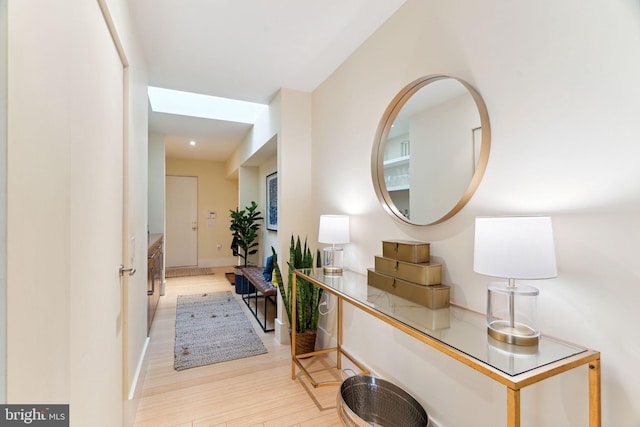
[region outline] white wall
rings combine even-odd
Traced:
[[[149,162],[148,193],[148,228],[151,233],[165,233],[165,159],[164,136],[157,134],[149,134],[148,141]]]
[[[70,201],[73,189],[83,182],[83,161],[71,162],[70,152],[76,157],[81,146],[75,133],[84,123],[75,120],[69,101],[83,84],[92,84],[85,79],[81,82],[73,80],[78,73],[70,72],[80,59],[73,45],[96,36],[83,26],[95,19],[102,24],[98,2],[77,1],[54,5],[46,1],[33,0],[28,2],[11,2],[8,7],[9,25],[9,92],[10,130],[8,184],[8,235],[7,286],[12,303],[8,319],[8,337],[7,360],[10,376],[7,387],[8,401],[24,403],[41,402],[66,403],[76,404],[74,423],[83,424],[109,423],[115,426],[123,416],[121,386],[115,394],[93,384],[90,395],[81,391],[92,382],[91,373],[80,369],[72,360],[88,364],[95,354],[96,342],[84,342],[74,331],[81,329],[82,323],[88,307],[99,302],[104,291],[77,279],[83,258],[74,256],[78,245],[97,247],[103,243],[87,233],[71,238],[81,227],[73,221],[82,202]],[[124,74],[125,146],[124,159],[129,179],[125,218],[128,236],[136,245],[124,245],[133,266],[140,272],[146,271],[147,111],[146,86],[146,69],[136,44],[125,0],[107,0],[110,17],[128,64]],[[117,335],[121,326],[127,351],[124,381],[116,377],[112,383],[124,382],[124,388],[133,387],[146,336],[146,276],[139,273],[131,278],[126,289],[127,316],[117,316],[115,323],[106,318],[104,324]],[[83,418],[94,409],[110,407],[109,414],[90,414],[97,419]],[[94,217],[82,222],[82,226],[95,221]],[[117,265],[113,265],[113,274],[117,276]]]
[[[258,209],[264,217],[266,206],[265,171],[275,172],[278,168],[275,163],[277,156],[278,133],[281,128],[281,111],[280,102],[281,96],[279,92],[270,103],[268,109],[260,116],[243,142],[227,162],[227,177],[238,177],[238,207],[243,208],[250,205],[251,201],[258,203]],[[250,258],[252,263],[262,265],[271,252],[270,248],[273,244],[277,251],[278,232],[267,231],[264,222],[261,231],[261,237],[259,249],[259,253]]]
[[[258,202],[260,197],[259,176],[259,171],[257,166],[242,166],[239,171],[238,188],[238,209],[244,209],[248,206],[250,206],[252,201]],[[253,265],[258,265],[261,254],[259,253],[247,256],[247,263]],[[238,260],[239,266],[244,261],[238,256]],[[264,208],[259,206],[258,209],[264,214]]]
[[[480,116],[470,95],[458,97],[428,109],[421,114],[417,114],[410,120],[411,152],[413,159],[430,159],[428,166],[419,163],[412,168],[410,181],[411,193],[416,197],[410,197],[411,221],[420,224],[428,224],[438,220],[452,209],[466,190],[474,172],[473,163],[472,129],[480,126]]]
[[[7,118],[6,114],[7,108],[7,0],[0,0],[0,111],[4,111],[0,116],[0,151],[3,155],[0,158],[0,403],[6,402],[6,207],[6,180]]]
[[[278,102],[282,117],[280,130],[278,136],[278,188],[279,196],[278,205],[279,213],[278,246],[275,247],[278,254],[278,262],[282,272],[286,272],[291,236],[299,236],[303,241],[308,235],[310,243],[315,239],[313,229],[318,220],[314,213],[315,198],[310,190],[312,181],[311,154],[311,94],[285,89],[281,89]],[[278,342],[285,343],[289,342],[288,322],[284,308],[279,301],[275,335]]]
[[[277,171],[277,156],[273,156],[265,161],[259,166],[259,182],[262,183],[262,188],[260,191],[259,201],[260,209],[265,219],[261,231],[261,258],[260,256],[261,265],[265,265],[267,257],[272,255],[271,247],[277,250],[278,246],[278,231],[268,230],[266,225],[267,215],[266,184],[266,177],[271,174]]]
[[[197,178],[197,220],[198,224],[197,237],[197,254],[199,267],[225,267],[237,264],[237,257],[233,256],[230,246],[232,238],[229,229],[229,210],[238,207],[238,184],[236,180],[226,179],[226,168],[223,163],[210,160],[167,158],[164,169],[167,176],[188,176]],[[208,212],[216,211],[216,219],[208,219]],[[163,175],[162,180],[164,189],[165,178]]]
[[[278,232],[263,230],[260,261],[264,261],[274,247],[279,255],[279,263],[282,268],[286,267],[291,234],[300,235],[303,239],[316,220],[312,209],[314,198],[310,191],[311,185],[311,94],[282,88],[270,103],[268,111],[257,122],[246,139],[228,162],[227,167],[228,176],[239,175],[239,206],[245,206],[252,200],[261,200],[263,213],[266,206],[265,191],[265,175],[278,171]],[[276,339],[283,344],[288,342],[288,323],[280,300],[276,325]],[[309,234],[310,239],[315,239],[314,234]]]
[[[128,252],[127,259],[139,272],[128,279],[127,296],[127,318],[125,322],[126,352],[125,364],[126,384],[125,396],[139,396],[142,384],[140,376],[147,338],[147,279],[146,274],[148,247],[147,243],[148,193],[148,107],[147,88],[148,82],[146,65],[129,12],[128,2],[124,0],[101,0],[105,1],[128,63],[125,72],[125,98],[126,106],[125,129],[125,165],[128,182],[125,197],[125,224],[129,241],[125,248]],[[137,400],[125,402],[124,413],[124,425],[133,425]]]
[[[277,133],[280,128],[280,119],[281,115],[279,103],[279,95],[276,95],[270,104],[268,109],[258,118],[243,142],[233,154],[227,162],[227,176],[230,178],[237,175],[240,167],[244,165],[270,141]],[[252,162],[251,166],[258,166]]]
[[[640,266],[636,244],[640,239],[640,128],[637,124],[640,110],[640,4],[631,0],[514,2],[501,0],[464,1],[410,0],[313,93],[313,175],[314,219],[322,212],[350,214],[352,243],[345,246],[347,266],[363,272],[373,265],[373,256],[381,252],[381,240],[395,238],[431,241],[433,254],[444,263],[445,281],[452,286],[452,301],[484,313],[487,277],[473,273],[473,224],[475,215],[550,213],[554,223],[559,277],[535,283],[541,290],[539,301],[542,332],[602,351],[602,385],[603,425],[620,427],[640,425],[640,368],[640,341],[637,303],[640,299]],[[422,75],[447,74],[469,81],[485,99],[492,128],[492,148],[486,174],[475,196],[458,215],[441,225],[415,228],[392,221],[379,204],[371,182],[370,156],[377,125],[388,103],[404,85]],[[412,391],[441,426],[494,426],[506,423],[506,389],[361,313],[345,309],[345,340],[350,350],[377,372]],[[587,367],[583,367],[522,391],[522,426],[587,426]],[[307,228],[310,236],[318,225],[316,220]]]

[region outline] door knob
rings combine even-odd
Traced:
[[[119,274],[121,278],[123,276],[125,272],[129,272],[128,273],[129,276],[133,276],[136,272],[136,269],[132,267],[126,268],[121,264],[119,267]]]

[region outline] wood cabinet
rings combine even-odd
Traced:
[[[148,257],[148,286],[147,290],[148,302],[148,322],[147,333],[149,333],[157,307],[161,292],[163,277],[163,234],[152,234],[149,236]]]

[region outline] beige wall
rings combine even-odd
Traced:
[[[0,156],[0,402],[6,402],[6,166],[6,156]],[[7,0],[0,0],[0,111],[4,111],[0,115],[0,152],[6,153],[7,142],[6,138],[7,134],[7,118],[6,114],[7,108],[7,15]]]
[[[165,156],[164,139],[162,135],[156,134],[149,134],[149,144],[148,151],[149,155],[148,194],[148,226],[150,233],[165,233]]]
[[[266,258],[272,254],[271,247],[278,251],[278,231],[267,230],[266,225],[267,215],[266,186],[266,177],[271,174],[277,171],[277,156],[273,156],[262,163],[259,168],[259,175],[258,182],[260,183],[261,187],[259,198],[259,204],[264,217],[263,227],[261,229],[261,242],[260,265],[265,265]]]
[[[129,13],[127,0],[98,0],[107,6],[128,65],[125,70],[125,99],[127,116],[125,118],[125,164],[127,180],[125,199],[125,230],[128,241],[123,247],[128,264],[136,268],[138,273],[128,279],[126,291],[127,317],[124,321],[125,352],[125,397],[133,398],[125,403],[124,425],[131,425],[142,386],[142,365],[147,343],[147,276],[141,272],[146,272],[147,260],[147,225],[148,209],[147,204],[148,182],[148,127],[147,68]]]
[[[313,93],[313,186],[316,213],[348,213],[351,217],[351,243],[344,248],[348,267],[362,272],[373,265],[373,256],[381,252],[381,239],[412,239],[432,242],[432,253],[444,263],[445,281],[452,286],[452,299],[457,303],[485,313],[487,277],[473,273],[473,231],[475,215],[550,213],[554,223],[559,277],[534,283],[540,289],[539,310],[542,331],[602,351],[603,425],[622,427],[640,426],[640,386],[637,363],[640,352],[637,303],[640,299],[640,264],[637,259],[640,236],[640,128],[636,125],[640,112],[640,5],[635,0],[540,2],[410,0]],[[488,107],[493,137],[488,169],[476,194],[458,216],[440,225],[424,227],[403,226],[390,218],[378,203],[371,181],[370,160],[373,140],[381,115],[395,94],[412,79],[431,74],[449,74],[464,79],[477,88]],[[360,313],[345,309],[345,342],[348,349],[376,371],[412,391],[441,426],[497,426],[506,423],[506,391],[467,367],[462,367],[407,337]],[[585,426],[587,422],[587,372],[585,367],[524,390],[522,397],[523,426]]]
[[[317,220],[313,212],[314,196],[311,191],[311,94],[282,88],[270,103],[268,112],[255,124],[249,135],[227,163],[227,175],[232,176],[239,176],[239,195],[240,203],[257,200],[263,211],[266,206],[266,190],[265,183],[266,175],[278,171],[278,231],[268,231],[263,227],[260,251],[255,262],[263,262],[271,253],[272,245],[280,256],[279,261],[282,269],[286,267],[291,234],[314,237],[307,232]],[[283,308],[279,307],[275,334],[278,341],[284,343],[288,342],[288,324]]]
[[[202,267],[215,266],[232,266],[237,264],[236,257],[233,257],[230,247],[231,241],[231,234],[229,230],[229,210],[238,208],[238,184],[236,180],[227,180],[225,163],[201,160],[166,158],[166,175],[189,176],[198,177],[198,265]],[[207,219],[207,211],[215,210],[218,217],[214,220]]]
[[[109,266],[107,272],[88,271],[86,260],[93,250],[106,244],[83,228],[100,221],[100,215],[82,215],[91,195],[101,190],[87,185],[94,176],[85,170],[91,155],[83,151],[84,126],[91,121],[100,123],[100,117],[83,110],[81,115],[73,106],[82,99],[82,85],[94,88],[83,67],[88,56],[80,57],[82,40],[88,42],[103,36],[105,23],[99,5],[108,6],[110,19],[117,31],[124,63],[124,164],[129,180],[125,202],[126,244],[118,235],[113,246],[128,252],[125,256],[139,272],[146,271],[146,202],[147,124],[146,69],[131,29],[126,2],[119,0],[100,2],[71,1],[54,5],[47,1],[32,0],[9,3],[9,95],[8,182],[7,291],[10,309],[7,315],[7,369],[10,374],[7,383],[7,400],[16,403],[70,403],[75,425],[128,425],[123,404],[127,391],[134,386],[146,338],[146,278],[144,273],[133,276],[118,292],[117,262]],[[92,333],[86,326],[104,311],[91,309],[108,293],[125,302],[127,310],[112,313],[100,318],[107,335],[121,339],[126,349],[124,358],[119,344],[100,353],[102,342],[86,337]],[[110,293],[89,278],[93,273],[113,284]],[[105,368],[123,360],[128,363],[117,372]],[[99,59],[105,52],[91,51]],[[104,382],[105,371],[110,378]]]

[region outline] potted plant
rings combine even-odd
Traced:
[[[244,278],[241,273],[241,269],[248,266],[248,257],[258,252],[258,232],[261,224],[258,221],[262,220],[261,214],[258,210],[258,204],[253,200],[250,205],[243,209],[230,210],[230,231],[232,231],[232,238],[231,249],[234,256],[239,256],[242,260],[242,264],[235,268],[235,281],[236,293],[249,292],[249,287],[244,282]]]
[[[296,330],[291,332],[296,332],[296,349],[295,354],[305,354],[314,351],[317,330],[319,318],[319,306],[322,294],[322,289],[299,277],[296,282]],[[272,246],[274,266],[274,279],[281,294],[290,325],[292,324],[292,276],[295,269],[314,267],[314,258],[310,249],[307,245],[306,239],[303,247],[299,237],[295,241],[292,234],[288,266],[288,281],[286,287],[283,281],[281,271],[277,262],[277,255]],[[315,260],[316,267],[321,267],[321,257],[318,249]]]

